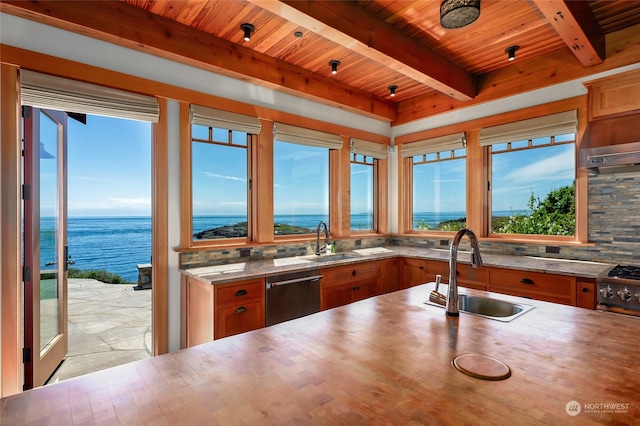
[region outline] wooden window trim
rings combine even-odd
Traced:
[[[576,227],[574,236],[553,236],[509,234],[499,235],[493,234],[489,235],[487,215],[490,207],[486,187],[490,170],[487,158],[488,150],[479,146],[479,134],[482,127],[498,125],[509,122],[571,110],[578,110],[578,131],[576,135],[576,157],[587,126],[587,96],[585,95],[518,110],[503,114],[473,120],[445,127],[402,136],[395,139],[396,145],[464,131],[467,137],[467,227],[474,230],[481,239],[487,241],[518,243],[567,245],[594,245],[588,242],[588,174],[585,170],[577,169],[576,174]],[[404,235],[437,238],[451,238],[454,232],[438,231],[412,231],[411,202],[412,189],[411,158],[398,158],[398,233]]]

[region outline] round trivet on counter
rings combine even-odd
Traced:
[[[477,354],[464,354],[456,357],[452,360],[452,365],[461,372],[475,378],[486,380],[502,380],[511,377],[511,370],[507,365],[500,361],[485,355]]]

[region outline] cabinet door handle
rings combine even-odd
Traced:
[[[247,308],[243,306],[242,307],[238,307],[235,311],[235,314],[239,314],[243,313],[247,311]]]
[[[353,270],[352,272],[352,276],[355,276],[357,272],[355,271],[357,270]]]
[[[583,287],[582,286],[581,291],[586,293],[587,291],[588,293],[589,289],[585,287]]]
[[[534,283],[534,281],[528,278],[524,278],[520,280],[520,283],[531,285],[535,284]]]
[[[247,295],[247,291],[244,289],[240,289],[242,290],[238,290],[235,294],[235,296],[242,296]]]
[[[420,266],[419,267],[420,270],[424,270],[424,268],[422,265]]]

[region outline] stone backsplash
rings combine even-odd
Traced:
[[[539,244],[484,241],[480,242],[482,253],[539,256],[610,263],[640,265],[640,172],[628,172],[597,175],[589,177],[589,200],[588,204],[589,240],[593,245],[586,246],[546,245]],[[201,266],[236,262],[240,260],[254,260],[308,255],[315,253],[315,241],[308,242],[265,245],[251,247],[214,249],[181,253],[181,267],[186,268]],[[336,241],[338,251],[348,251],[359,248],[400,245],[429,248],[448,248],[450,239],[406,236],[355,238]],[[468,250],[468,239],[462,239],[461,250]]]

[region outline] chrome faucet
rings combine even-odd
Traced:
[[[454,237],[450,246],[450,266],[449,270],[450,274],[449,281],[447,298],[446,299],[446,316],[459,316],[459,314],[457,280],[457,254],[458,246],[462,238],[466,235],[469,237],[471,243],[472,251],[471,259],[473,267],[481,267],[483,264],[479,249],[477,238],[473,231],[466,229],[461,229]]]
[[[329,234],[326,223],[322,221],[318,223],[317,232],[317,239],[316,250],[315,255],[319,255],[327,250],[327,246],[329,238]],[[324,227],[325,241],[325,243],[323,247],[320,246],[320,235],[321,227]]]

